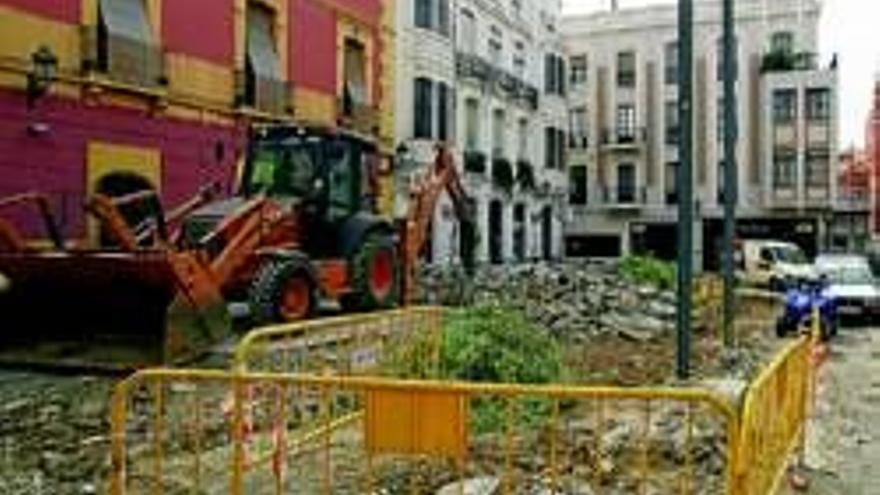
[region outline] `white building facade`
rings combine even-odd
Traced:
[[[569,98],[571,134],[568,164],[571,212],[566,227],[566,251],[571,256],[617,256],[627,253],[649,253],[667,258],[675,258],[678,193],[676,179],[679,161],[677,7],[673,4],[635,9],[614,10],[564,19],[562,27],[570,68]],[[837,71],[817,68],[819,2],[813,0],[741,0],[736,2],[736,85],[738,130],[736,165],[738,181],[737,232],[741,238],[768,237],[794,240],[810,251],[821,249],[835,190],[837,143]],[[695,3],[694,52],[694,191],[700,225],[694,237],[707,268],[717,267],[723,214],[723,102],[721,1]]]
[[[478,261],[498,264],[540,259],[556,259],[563,255],[563,222],[567,215],[567,177],[564,170],[567,115],[565,94],[567,77],[558,25],[561,6],[559,0],[406,0],[398,2],[396,128],[400,158],[396,167],[398,210],[404,209],[408,181],[431,163],[436,143],[445,142],[454,151],[468,194],[476,200],[480,244],[477,250]],[[429,258],[435,263],[455,263],[459,258],[458,224],[448,198],[442,198],[433,222]]]

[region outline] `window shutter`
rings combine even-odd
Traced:
[[[553,165],[555,153],[554,148],[554,141],[556,136],[554,131],[552,127],[546,127],[545,130],[545,168],[549,169],[553,169]]]
[[[430,80],[423,78],[416,78],[414,89],[414,138],[430,139],[432,136],[432,121],[433,117],[432,108],[432,101],[433,97],[432,84]]]
[[[552,93],[554,90],[553,77],[554,79],[553,57],[549,54],[545,54],[545,93]]]
[[[441,141],[446,141],[448,138],[448,116],[449,110],[448,87],[445,83],[441,82],[437,84],[437,128],[437,139]]]
[[[561,57],[557,57],[557,75],[558,93],[564,97],[566,90],[565,65],[565,60]]]

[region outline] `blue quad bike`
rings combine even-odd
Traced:
[[[804,328],[812,328],[813,308],[818,307],[819,311],[821,338],[826,341],[837,335],[838,327],[837,305],[834,297],[830,295],[824,282],[804,283],[789,287],[784,295],[784,313],[777,319],[776,326],[777,336],[784,337],[789,334],[795,333]]]

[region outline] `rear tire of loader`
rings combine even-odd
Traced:
[[[315,286],[307,268],[300,261],[284,259],[280,260],[270,260],[264,263],[255,276],[250,291],[249,298],[253,318],[256,324],[266,324],[290,322],[308,318],[313,313],[315,306]]]
[[[363,311],[392,308],[398,303],[400,287],[400,265],[397,251],[393,242],[389,237],[382,235],[370,235],[352,260],[352,286],[353,292],[343,300],[344,306],[348,309]]]

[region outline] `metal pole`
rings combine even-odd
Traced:
[[[681,134],[680,139],[680,164],[677,176],[678,189],[680,196],[678,207],[678,254],[677,361],[677,374],[679,379],[688,379],[690,374],[690,352],[693,261],[693,218],[694,214],[692,146],[693,142],[693,22],[693,0],[679,0],[678,14],[679,48],[679,117]]]
[[[733,246],[736,226],[736,208],[738,193],[738,181],[736,147],[738,136],[738,122],[736,108],[736,44],[733,0],[723,0],[723,48],[724,52],[723,65],[724,97],[724,223],[723,234],[723,268],[724,284],[723,337],[725,346],[731,347],[734,343],[735,287]]]

